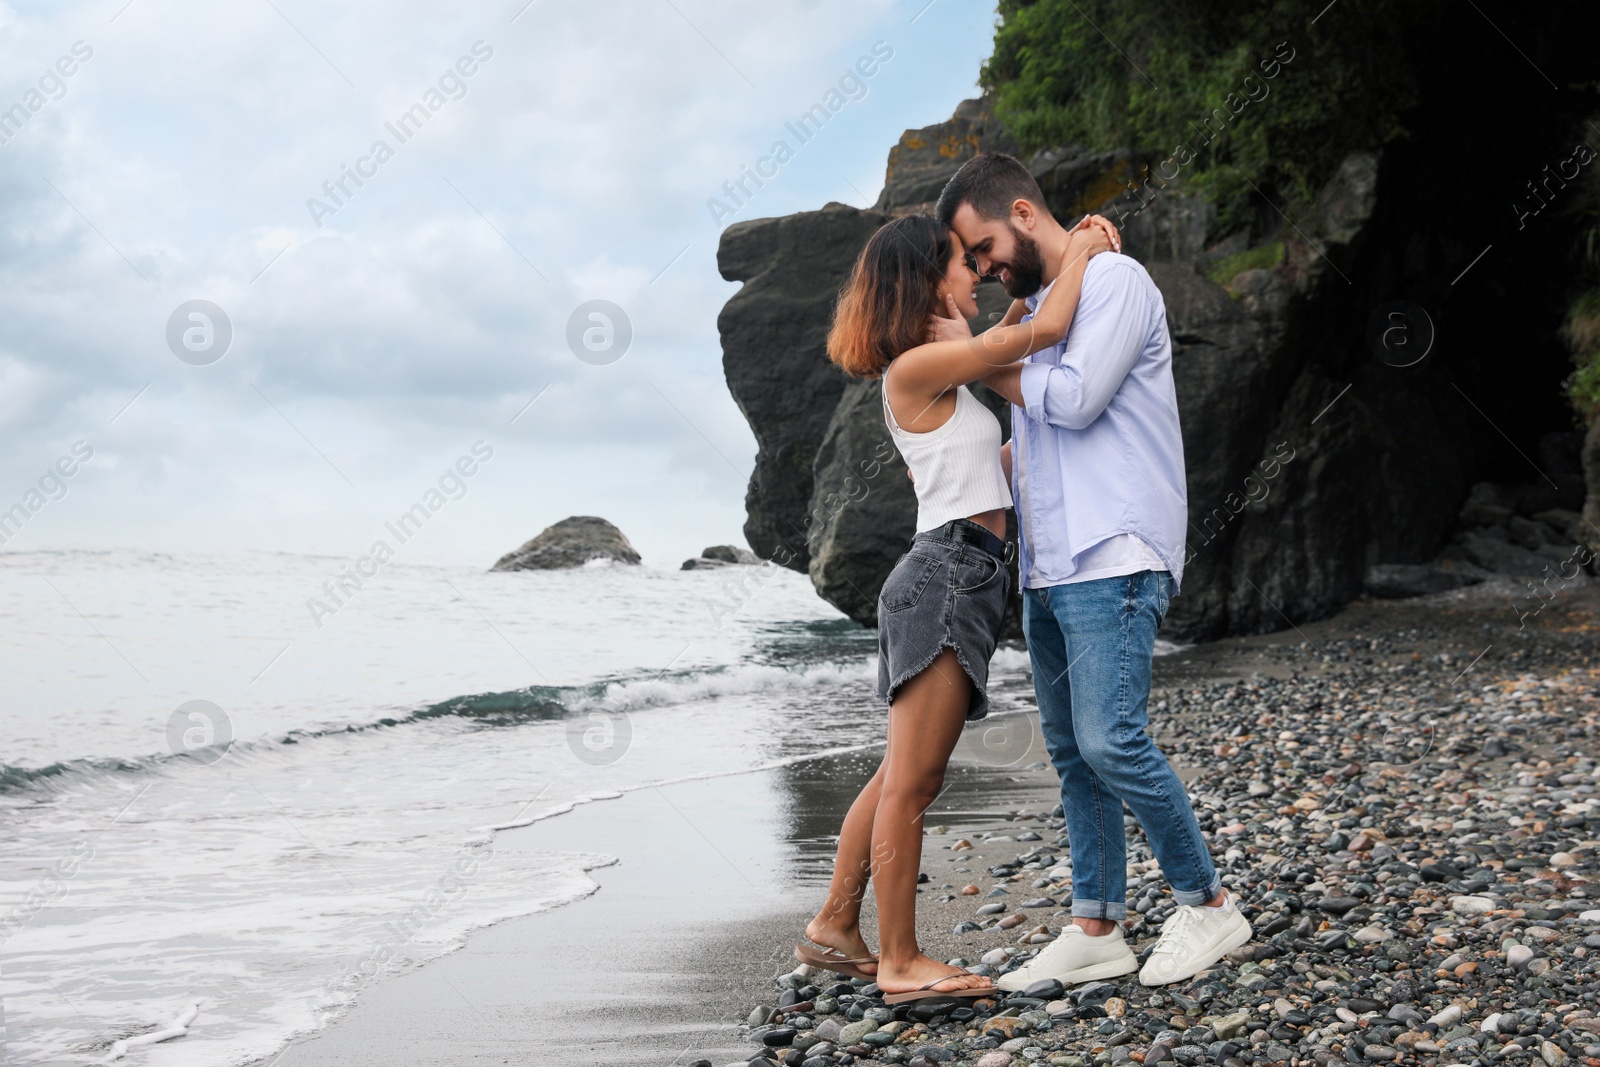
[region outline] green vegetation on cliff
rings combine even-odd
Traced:
[[[1285,247],[1282,241],[1274,241],[1243,252],[1216,260],[1206,270],[1207,277],[1221,285],[1227,286],[1241,273],[1248,270],[1269,269],[1284,261]]]
[[[1586,286],[1570,307],[1562,332],[1573,358],[1575,370],[1564,382],[1568,398],[1582,421],[1590,425],[1600,418],[1600,170],[1590,169],[1578,192],[1577,221],[1574,256]],[[1600,128],[1600,115],[1589,122]]]
[[[1242,271],[1275,263],[1276,206],[1288,217],[1299,216],[1348,154],[1407,140],[1430,143],[1431,127],[1465,125],[1462,151],[1475,147],[1471,162],[1487,195],[1427,221],[1458,233],[1463,219],[1493,228],[1549,211],[1540,223],[1578,234],[1561,286],[1574,294],[1563,332],[1576,368],[1564,383],[1567,397],[1586,422],[1600,418],[1600,164],[1587,166],[1576,190],[1549,174],[1550,153],[1600,132],[1600,69],[1588,39],[1569,25],[1586,5],[1560,0],[1552,10],[1520,21],[1514,41],[1500,29],[1505,5],[1464,6],[1440,0],[1208,0],[999,0],[994,52],[979,76],[997,116],[1025,152],[1072,143],[1096,152],[1131,148],[1159,181],[1177,180],[1217,205],[1215,238],[1245,230],[1254,248],[1211,264],[1207,272],[1222,285]],[[1431,199],[1467,155],[1433,137],[1423,170],[1415,155],[1407,161],[1411,197]]]
[[[1254,183],[1277,202],[1307,200],[1349,151],[1380,146],[1403,133],[1402,115],[1418,96],[1409,53],[1438,16],[1441,0],[1341,0],[1334,10],[1310,25],[1305,0],[1001,0],[994,53],[981,74],[981,85],[994,96],[998,116],[1027,150],[1073,142],[1097,151],[1132,146],[1150,155],[1152,165],[1176,156],[1166,173],[1176,170],[1215,200],[1224,230],[1248,220]],[[1185,163],[1180,145],[1194,150],[1193,162]]]
[[[1579,415],[1588,422],[1600,416],[1600,286],[1586,292],[1575,301],[1569,313],[1564,333],[1573,353],[1576,369],[1566,382],[1568,396]]]

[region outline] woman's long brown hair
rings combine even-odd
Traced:
[[[953,249],[950,231],[931,216],[918,214],[896,218],[877,230],[859,255],[847,281],[841,289],[827,341],[828,358],[854,378],[879,378],[895,357],[924,342],[927,320],[938,304],[937,288],[943,277]]]

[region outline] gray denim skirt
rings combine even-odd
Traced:
[[[878,607],[879,667],[877,696],[891,704],[902,685],[928,668],[945,648],[953,648],[962,667],[972,682],[973,693],[966,717],[968,722],[983,719],[990,709],[986,693],[989,664],[999,639],[1009,597],[1010,573],[1004,558],[985,548],[950,539],[942,528],[916,534],[907,553],[899,559],[880,592]],[[955,522],[982,531],[979,525],[964,519]],[[988,535],[992,545],[1004,545],[1001,539]]]

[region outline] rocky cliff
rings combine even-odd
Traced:
[[[905,133],[889,155],[889,179],[877,205],[866,210],[832,202],[816,212],[737,223],[724,230],[717,261],[724,278],[745,283],[719,314],[725,375],[732,395],[758,438],[758,455],[747,494],[746,538],[757,553],[812,577],[822,595],[856,620],[875,625],[876,596],[885,576],[914,534],[915,493],[882,422],[879,383],[851,381],[826,360],[825,339],[837,291],[868,236],[894,214],[928,209],[954,168],[978,151],[1016,148],[978,101],[967,101],[949,122]],[[1008,303],[997,282],[979,286],[979,330]],[[1009,427],[1005,402],[980,386],[976,389]]]
[[[1595,552],[1600,554],[1600,418],[1589,427],[1584,443],[1582,457],[1582,467],[1585,472],[1587,493],[1586,502],[1582,515],[1583,524],[1580,533],[1588,547]]]
[[[758,455],[747,493],[746,539],[756,554],[804,572],[809,564],[808,529],[814,483],[812,466],[847,380],[826,358],[825,342],[835,295],[854,258],[880,221],[874,214],[831,203],[819,211],[732,224],[723,232],[717,262],[723,278],[745,283],[723,309],[718,319],[727,385],[757,438]]]
[[[1428,358],[1434,324],[1405,297],[1436,309],[1461,295],[1436,279],[1461,250],[1428,234],[1426,214],[1419,223],[1404,152],[1350,154],[1325,180],[1309,216],[1289,220],[1265,203],[1257,222],[1221,235],[1208,199],[1149,176],[1131,150],[1096,154],[1067,146],[1034,154],[1028,162],[1053,210],[1063,221],[1100,210],[1123,226],[1126,251],[1146,264],[1166,301],[1187,463],[1190,528],[1186,577],[1167,624],[1171,634],[1190,639],[1269,630],[1330,613],[1360,594],[1373,565],[1417,563],[1432,558],[1449,539],[1472,484],[1497,474],[1503,428],[1484,412],[1495,369],[1494,326],[1452,337],[1449,358]],[[949,175],[976,151],[1014,147],[981,103],[969,100],[948,123],[906,133],[892,152],[885,191],[871,210],[831,204],[819,211],[735,224],[724,235],[718,263],[725,278],[746,283],[719,316],[728,384],[760,443],[748,497],[747,538],[759,554],[810,574],[820,594],[861,622],[873,625],[877,589],[913,531],[912,490],[883,430],[876,383],[851,383],[825,360],[823,343],[836,290],[866,237],[891,214],[927,209]],[[997,288],[984,286],[982,320],[1005,305]],[[1582,486],[1566,485],[1556,507],[1582,507]],[[1501,299],[1518,299],[1514,281],[1495,291]]]

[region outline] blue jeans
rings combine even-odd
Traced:
[[[1126,917],[1126,847],[1123,816],[1124,802],[1141,824],[1178,904],[1202,904],[1221,891],[1221,882],[1181,780],[1145,732],[1154,638],[1171,600],[1172,580],[1168,572],[1146,572],[1024,591],[1023,616],[1044,740],[1060,779],[1073,871],[1072,915],[1120,920]]]

